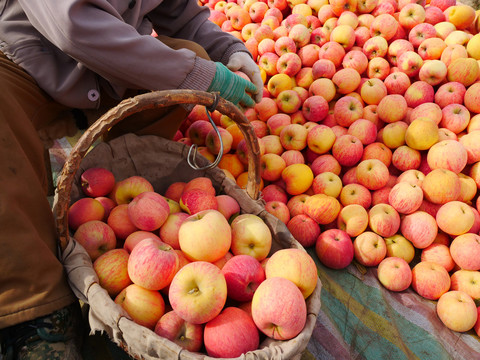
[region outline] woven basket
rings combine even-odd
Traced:
[[[92,331],[105,331],[111,339],[135,359],[212,359],[205,354],[188,352],[172,342],[157,335],[152,331],[133,322],[120,306],[116,304],[99,284],[91,261],[83,247],[70,236],[67,217],[69,205],[83,196],[80,185],[80,176],[83,171],[94,166],[104,167],[112,171],[117,181],[136,174],[142,176],[151,182],[157,192],[164,193],[168,185],[176,181],[187,181],[200,176],[206,176],[210,178],[218,193],[222,192],[233,197],[239,202],[242,213],[251,213],[260,216],[272,231],[272,249],[270,255],[282,248],[303,248],[293,237],[283,223],[264,209],[264,202],[260,199],[259,146],[253,128],[239,109],[231,103],[210,93],[185,90],[173,90],[147,93],[125,100],[102,116],[83,134],[68,157],[58,181],[54,204],[60,252],[72,289],[80,300],[89,304],[89,323]],[[156,136],[139,136],[128,134],[105,143],[101,143],[92,148],[93,144],[111,127],[128,116],[144,110],[171,106],[179,104],[196,104],[211,107],[228,116],[238,125],[248,144],[248,181],[246,189],[242,189],[221,170],[215,167],[204,170],[193,170],[186,161],[189,151],[188,146]],[[319,279],[317,287],[306,301],[308,315],[305,327],[297,337],[286,341],[277,341],[267,338],[261,343],[259,349],[247,353],[235,359],[298,359],[310,340],[320,308],[320,298],[321,284]],[[210,164],[206,158],[196,155],[195,161],[200,167]]]

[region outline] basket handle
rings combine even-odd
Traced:
[[[126,99],[108,111],[91,125],[79,139],[73,148],[63,167],[57,183],[57,205],[54,211],[61,250],[65,249],[69,239],[68,220],[68,211],[70,200],[70,196],[75,174],[79,168],[82,160],[94,142],[116,124],[132,114],[146,110],[166,107],[181,104],[195,104],[211,107],[218,101],[215,108],[223,114],[231,118],[239,127],[246,140],[248,155],[248,178],[246,189],[248,195],[255,200],[259,199],[260,169],[260,149],[254,129],[240,109],[228,101],[217,96],[213,93],[193,90],[166,90],[150,92]]]

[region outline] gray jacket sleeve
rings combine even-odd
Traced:
[[[167,0],[158,7],[159,0],[139,0],[132,9],[128,9],[129,1],[123,0],[49,0],[18,0],[32,25],[49,41],[66,54],[116,86],[141,89],[158,90],[180,88],[207,89],[215,73],[215,67],[213,62],[201,59],[189,50],[173,50],[148,34],[142,34],[138,29],[144,28],[145,16],[153,22],[158,32],[166,35],[194,40],[205,46],[214,61],[223,60],[233,52],[244,49],[244,45],[232,36],[222,33],[220,29],[208,21],[208,10],[200,8],[193,0]]]

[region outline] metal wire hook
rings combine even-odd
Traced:
[[[197,144],[192,144],[189,149],[187,156],[187,162],[192,169],[199,170],[206,170],[217,166],[221,159],[223,155],[223,150],[224,150],[222,138],[220,133],[210,114],[211,112],[215,111],[217,105],[220,97],[218,92],[213,92],[215,97],[214,101],[210,107],[206,108],[206,113],[209,120],[219,139],[220,143],[220,148],[215,161],[207,165],[202,167],[197,164],[196,159],[197,152],[198,148]]]

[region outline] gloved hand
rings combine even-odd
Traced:
[[[255,93],[257,90],[254,84],[235,74],[226,67],[221,62],[216,62],[216,72],[213,80],[208,89],[208,91],[218,91],[222,97],[236,105],[244,105],[252,108],[255,104],[254,100],[246,92]]]
[[[264,85],[261,77],[259,67],[246,52],[237,52],[232,54],[227,65],[228,68],[233,71],[241,71],[247,75],[256,87],[258,91],[254,93],[254,99],[256,103],[260,102],[263,96],[263,89]]]

